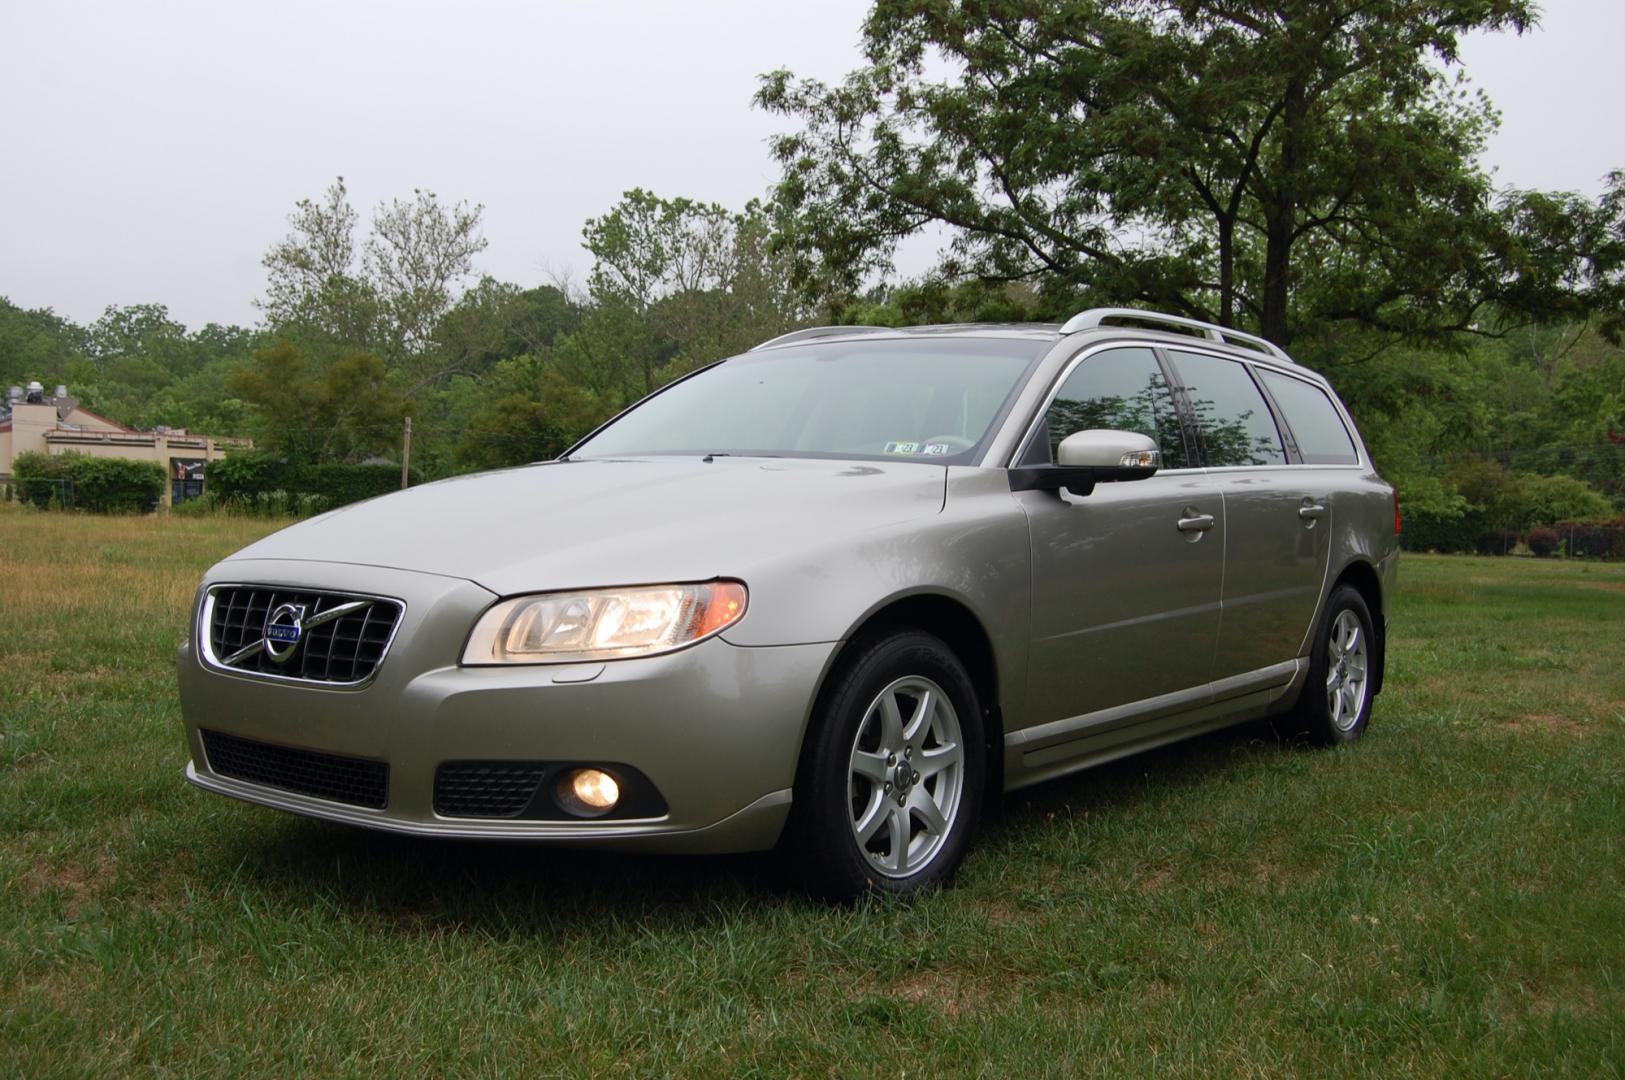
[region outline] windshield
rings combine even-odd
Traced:
[[[961,338],[846,342],[787,347],[735,357],[682,381],[649,398],[581,444],[569,458],[591,458],[678,454],[865,458],[959,464],[972,461],[1023,382],[1026,373],[1048,347],[1049,341]]]

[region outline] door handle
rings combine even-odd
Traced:
[[[1180,532],[1203,532],[1215,527],[1215,517],[1210,514],[1198,514],[1193,516],[1183,517],[1178,520],[1177,526]]]
[[[1298,510],[1298,516],[1302,519],[1309,521],[1316,520],[1322,517],[1325,512],[1325,505],[1317,503],[1302,505]]]

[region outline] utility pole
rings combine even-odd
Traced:
[[[404,425],[401,482],[400,486],[403,491],[409,486],[409,470],[411,447],[412,421],[410,416],[405,416]]]

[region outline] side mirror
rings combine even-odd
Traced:
[[[1011,490],[1059,490],[1063,488],[1078,496],[1089,494],[1096,483],[1141,480],[1153,476],[1160,466],[1160,454],[1153,439],[1140,433],[1102,429],[1091,429],[1070,434],[1057,448],[1057,464],[1018,467],[1009,470]]]

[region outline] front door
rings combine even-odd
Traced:
[[[1218,629],[1224,554],[1224,505],[1211,478],[1190,466],[1191,459],[1161,364],[1149,348],[1114,348],[1087,356],[1068,374],[1022,458],[1022,465],[1050,461],[1061,440],[1076,431],[1095,428],[1137,431],[1156,439],[1163,455],[1164,470],[1149,480],[1098,484],[1090,495],[1033,491],[1016,495],[1029,519],[1033,561],[1033,604],[1028,703],[1034,725],[1067,719],[1164,694],[1201,687],[1209,681]]]

